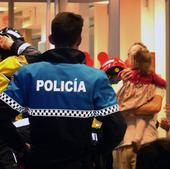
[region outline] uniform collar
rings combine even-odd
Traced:
[[[40,61],[44,61],[58,63],[68,63],[75,64],[79,63],[81,64],[85,64],[85,57],[84,53],[76,49],[70,48],[55,48],[57,49],[52,49],[47,51],[41,55],[40,60]]]

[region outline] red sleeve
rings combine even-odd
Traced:
[[[160,76],[154,73],[153,76],[154,83],[156,86],[166,88],[166,82],[167,84],[166,80],[165,80]]]
[[[121,76],[122,78],[122,72],[121,70],[118,74],[118,77],[122,79]]]

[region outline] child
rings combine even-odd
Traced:
[[[124,113],[122,114],[127,113],[139,108],[141,106],[148,102],[154,97],[155,93],[156,87],[160,87],[165,88],[166,86],[166,81],[159,76],[153,72],[151,71],[151,67],[152,57],[150,53],[147,49],[143,48],[139,48],[136,52],[133,53],[133,56],[131,64],[133,71],[130,79],[124,82],[123,86],[119,91],[117,95],[118,101],[120,108],[120,110]],[[145,119],[151,117],[147,117],[139,116],[136,122],[136,132],[133,142],[132,140],[132,145],[134,145],[135,150],[140,144],[143,137],[146,125]],[[134,114],[129,114],[130,116],[134,116]]]

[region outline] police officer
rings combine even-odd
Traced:
[[[92,156],[96,151],[104,156],[111,152],[115,146],[119,144],[123,137],[126,129],[126,124],[122,116],[119,112],[119,108],[117,104],[116,96],[105,73],[99,70],[86,66],[84,53],[78,50],[81,40],[81,35],[83,24],[83,20],[81,16],[70,12],[61,12],[52,20],[51,31],[52,33],[49,38],[51,43],[55,45],[55,49],[49,50],[42,54],[40,58],[40,62],[24,66],[14,75],[14,79],[3,93],[0,94],[0,99],[12,109],[16,111],[11,113],[0,113],[0,131],[6,140],[8,140],[9,145],[18,150],[23,151],[27,149],[27,147],[10,122],[9,117],[21,111],[28,110],[31,132],[31,150],[29,160],[27,164],[28,169],[84,169],[93,168],[93,160]],[[95,150],[91,143],[91,125],[94,116],[102,123],[102,136]]]
[[[29,44],[25,42],[24,38],[16,29],[7,27],[0,30],[0,82],[0,92],[1,92],[7,87],[9,82],[12,77],[13,74],[23,65],[29,63],[34,60],[36,59],[32,59],[37,57],[40,53],[36,50]],[[0,135],[0,168],[3,169],[17,169],[19,168],[18,163],[19,165],[18,160],[16,152],[7,145],[6,140],[3,139],[1,133]],[[25,123],[22,123],[22,125],[18,126],[17,130],[18,130],[20,134],[26,142],[29,142],[29,125]],[[2,107],[1,105],[0,113],[4,113],[9,111],[8,108]],[[12,119],[11,117],[11,121],[15,120],[14,116]],[[19,117],[20,118],[22,116],[17,116],[17,118]],[[17,123],[18,124],[19,120]]]

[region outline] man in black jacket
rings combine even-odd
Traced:
[[[55,45],[55,49],[47,51],[39,57],[40,62],[24,66],[15,74],[14,78],[6,90],[0,94],[0,99],[11,107],[13,110],[6,112],[0,114],[0,131],[10,146],[20,151],[25,151],[27,147],[22,139],[18,134],[10,121],[10,117],[17,115],[19,111],[28,110],[31,130],[31,150],[27,167],[31,169],[88,169],[93,168],[93,156],[95,153],[104,156],[111,152],[120,142],[124,135],[126,128],[126,124],[122,116],[119,112],[119,108],[117,104],[116,96],[105,73],[99,70],[91,68],[85,65],[85,58],[84,53],[78,50],[81,40],[81,35],[83,24],[83,20],[81,16],[68,12],[64,12],[58,14],[53,20],[51,28],[50,42]],[[91,125],[94,116],[102,123],[102,136],[95,149],[92,144],[91,137],[97,137],[91,134]],[[6,105],[1,102],[2,107]]]
[[[1,91],[6,87],[12,77],[13,73],[15,73],[17,69],[23,65],[24,64],[35,62],[38,58],[40,52],[38,51],[29,44],[25,42],[24,37],[15,29],[6,27],[0,30],[0,59],[1,63],[0,64],[0,81],[1,85],[0,90]],[[3,139],[1,135],[0,136],[0,169],[18,169],[18,161],[16,153],[13,149],[9,147]],[[22,126],[17,128],[17,129],[22,137],[26,142],[29,142],[29,125],[25,124],[21,124],[25,126]],[[7,108],[1,107],[0,112],[1,113],[8,112],[8,106]]]

